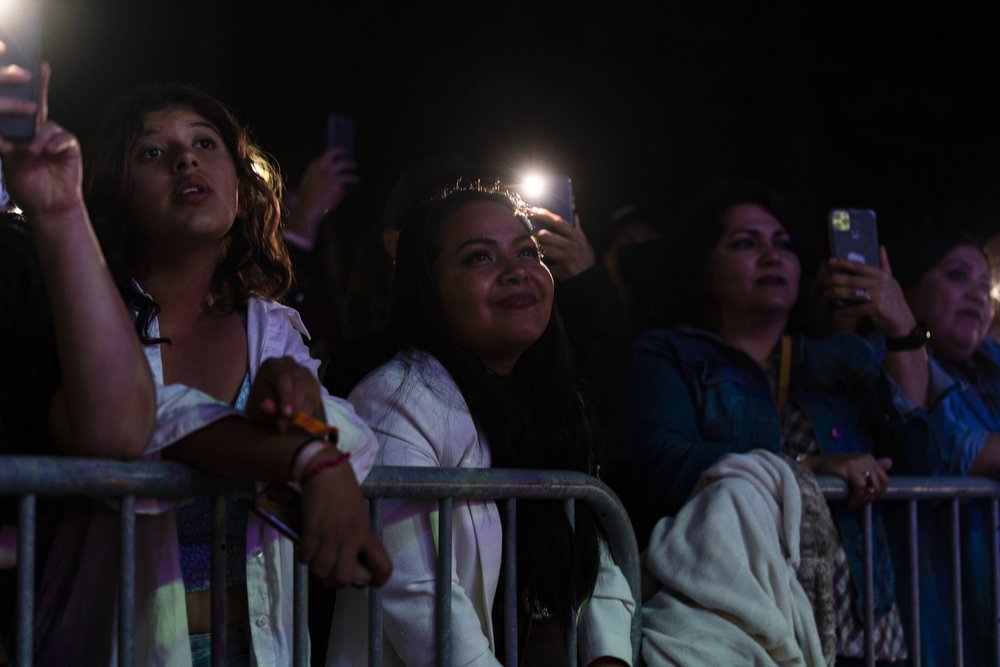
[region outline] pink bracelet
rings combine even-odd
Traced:
[[[310,438],[304,441],[296,450],[292,458],[289,471],[289,479],[300,481],[302,475],[309,462],[316,454],[325,449],[334,446],[328,441],[320,439],[315,436],[310,436]]]
[[[300,480],[300,484],[305,484],[322,471],[329,468],[338,466],[348,461],[350,457],[350,453],[343,453],[333,458],[320,461],[305,473]]]

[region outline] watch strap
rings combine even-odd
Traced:
[[[907,335],[896,337],[885,336],[886,349],[890,351],[904,351],[915,350],[926,345],[930,338],[930,334],[924,322],[918,319],[913,329]]]

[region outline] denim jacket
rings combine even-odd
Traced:
[[[1000,342],[993,338],[987,338],[975,353],[964,371],[944,366],[945,370],[951,372],[957,381],[956,389],[948,394],[943,400],[940,407],[932,412],[932,424],[943,445],[935,458],[908,457],[905,462],[908,470],[914,474],[967,476],[969,468],[980,452],[990,433],[1000,432]],[[974,374],[975,380],[969,379]]]
[[[1000,432],[1000,342],[989,337],[962,368],[944,366],[957,380],[956,387],[933,406],[929,417],[936,437],[930,451],[908,450],[895,465],[904,474],[965,476],[991,433]],[[924,665],[951,665],[954,647],[954,634],[951,627],[952,573],[951,534],[952,514],[950,504],[922,505],[918,527],[920,558],[920,603]],[[996,633],[995,618],[989,587],[983,583],[991,580],[992,517],[987,503],[971,502],[962,504],[960,519],[963,616],[963,637],[967,665],[991,664]],[[913,605],[905,588],[899,596],[904,606]],[[901,549],[895,554],[898,564],[907,562],[908,555]],[[891,526],[890,534],[899,533],[899,538],[905,537],[900,526]]]
[[[726,344],[709,332],[687,327],[651,330],[635,341],[632,374],[635,407],[636,478],[649,502],[659,514],[675,514],[686,500],[701,473],[724,454],[761,448],[780,453],[781,421],[767,373],[746,354]],[[911,404],[881,369],[884,350],[876,343],[851,334],[839,334],[823,339],[801,338],[795,339],[789,397],[809,418],[822,453],[875,452],[876,444],[890,446],[892,438],[911,437],[914,427],[926,437],[926,413]],[[882,615],[894,599],[893,574],[880,512],[874,508],[876,613]],[[855,583],[863,581],[861,560],[862,538],[860,514],[839,504],[833,508]]]

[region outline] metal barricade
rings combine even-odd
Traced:
[[[224,592],[225,570],[223,551],[225,544],[224,516],[226,496],[248,496],[254,491],[251,482],[211,477],[180,463],[144,461],[129,462],[61,457],[0,456],[0,496],[19,496],[17,585],[18,625],[14,665],[32,665],[35,565],[36,498],[41,497],[115,498],[119,501],[121,548],[118,654],[120,666],[132,666],[135,623],[135,498],[181,499],[202,496],[214,497],[212,584],[212,664],[220,664],[225,651]],[[385,498],[416,498],[440,502],[439,543],[450,544],[451,512],[453,500],[497,500],[509,524],[502,554],[507,572],[516,571],[515,504],[517,498],[563,500],[572,518],[576,502],[585,502],[594,513],[614,558],[625,575],[637,605],[631,628],[633,656],[638,659],[640,632],[640,575],[636,540],[624,509],[609,488],[595,478],[575,472],[485,469],[375,468],[363,486],[377,535],[381,527],[381,500]],[[435,617],[438,664],[450,665],[450,620],[451,550],[442,548],[438,562],[438,586]],[[307,665],[307,572],[305,566],[296,563],[294,591],[294,665]],[[372,666],[381,664],[381,601],[378,589],[371,589],[369,628]],[[517,646],[517,614],[507,614],[504,633],[505,646]],[[516,578],[506,576],[503,594],[507,610],[516,608]],[[575,663],[575,627],[570,633],[566,644]]]
[[[438,499],[440,503],[439,544],[450,544],[452,500],[499,500],[506,519],[503,556],[505,573],[516,572],[516,513],[513,502],[517,499],[549,499],[566,501],[568,516],[573,517],[575,502],[584,502],[591,508],[609,545],[613,557],[628,581],[636,606],[631,631],[633,659],[638,664],[641,598],[639,557],[635,537],[624,509],[612,491],[599,480],[584,474],[566,471],[381,467],[374,469],[364,485],[365,495],[374,499],[389,498]],[[450,665],[449,611],[451,576],[450,549],[440,549],[438,563],[435,626],[440,665]],[[508,667],[517,667],[517,655],[509,648],[517,646],[517,614],[507,614],[505,618],[504,638]],[[505,610],[516,609],[516,578],[505,576],[504,583]],[[373,650],[369,657],[371,666],[381,665],[381,656],[375,652],[380,644],[381,634],[370,622],[369,645]],[[567,649],[571,664],[576,664],[576,628],[571,628],[567,638]],[[377,616],[379,601],[375,590],[369,606],[373,616]],[[378,516],[378,506],[373,503],[373,516]]]
[[[254,491],[250,482],[217,478],[175,462],[123,462],[77,458],[0,456],[0,496],[17,497],[19,529],[17,583],[18,627],[14,665],[32,664],[32,623],[34,601],[37,501],[40,497],[116,498],[120,507],[121,567],[119,574],[119,665],[133,665],[136,498],[180,499],[201,496],[215,497],[214,553],[221,552],[225,537],[221,519],[225,510],[225,496],[247,496]],[[516,559],[516,498],[564,500],[570,517],[577,501],[590,506],[638,604],[631,635],[634,657],[639,665],[640,615],[639,555],[628,517],[614,494],[599,480],[574,472],[414,468],[376,468],[362,487],[371,504],[373,526],[380,532],[382,498],[408,498],[438,501],[442,519],[439,524],[439,543],[450,543],[452,503],[456,500],[496,500],[508,525],[502,556],[508,573]],[[1000,483],[983,478],[931,478],[896,476],[880,503],[901,503],[905,508],[909,572],[896,572],[897,582],[907,582],[914,600],[920,596],[918,537],[918,518],[922,503],[947,501],[951,514],[952,587],[951,622],[953,630],[962,626],[962,589],[960,517],[962,503],[971,501],[988,503],[991,515],[991,595],[995,611],[1000,608]],[[438,596],[434,620],[440,664],[449,665],[450,630],[450,550],[442,548],[438,566]],[[872,629],[874,625],[871,508],[862,511],[866,608],[865,619],[867,663],[873,664]],[[295,665],[307,665],[307,580],[305,566],[295,565]],[[213,564],[212,622],[213,656],[224,654],[224,565],[219,558]],[[372,665],[380,664],[382,626],[380,592],[371,589],[369,631]],[[922,660],[919,605],[914,604],[906,627],[911,664],[920,667]],[[844,481],[825,476],[818,479],[827,500],[841,503],[849,494]],[[505,647],[517,645],[516,615],[509,615],[503,632]],[[516,580],[506,577],[503,592],[506,609],[516,608]],[[962,665],[966,656],[960,632],[955,632],[953,664]],[[993,636],[995,664],[1000,665],[1000,631]],[[575,652],[575,640],[571,633],[567,648]]]
[[[990,525],[990,555],[991,577],[993,664],[1000,665],[1000,483],[986,478],[964,477],[935,477],[893,476],[889,487],[879,500],[880,504],[900,503],[905,505],[908,571],[896,571],[897,588],[904,579],[914,601],[906,627],[910,666],[919,667],[923,664],[920,609],[920,596],[918,534],[919,505],[933,502],[948,501],[950,511],[950,542],[952,571],[951,630],[954,639],[952,665],[961,667],[965,661],[962,631],[962,582],[960,518],[961,502],[980,502],[989,504],[992,519]],[[862,510],[864,580],[862,588],[865,596],[865,642],[866,664],[874,666],[873,643],[874,611],[873,596],[873,547],[871,505]],[[827,476],[818,476],[819,485],[828,501],[846,502],[849,490],[843,479]],[[985,656],[974,656],[980,664]]]

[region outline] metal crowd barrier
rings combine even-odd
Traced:
[[[908,665],[919,667],[923,664],[921,645],[920,593],[918,535],[918,503],[933,501],[948,501],[950,510],[949,535],[952,571],[951,630],[954,639],[952,665],[960,667],[965,663],[962,629],[962,570],[960,520],[961,504],[968,501],[988,503],[991,511],[990,534],[990,549],[993,644],[993,664],[1000,666],[1000,483],[987,478],[965,477],[926,477],[892,476],[889,488],[879,499],[880,504],[904,503],[906,517],[908,572],[896,571],[897,589],[901,581],[907,581],[913,602],[905,632],[909,655]],[[865,617],[865,663],[871,667],[875,664],[873,643],[874,605],[872,513],[870,504],[862,510]],[[848,498],[848,487],[844,481],[834,477],[819,476],[819,485],[828,501],[841,502]],[[978,664],[983,664],[985,656],[973,656]]]
[[[120,500],[121,568],[119,578],[119,666],[130,667],[134,663],[135,501],[138,496],[177,499],[204,496],[214,497],[212,584],[212,663],[221,665],[225,652],[224,611],[225,561],[220,555],[225,540],[223,520],[226,496],[248,496],[254,491],[251,482],[212,477],[177,462],[128,462],[62,457],[0,456],[0,496],[19,496],[17,571],[17,605],[18,623],[14,664],[26,667],[32,665],[34,600],[36,503],[38,496],[116,498]],[[506,573],[516,573],[516,498],[564,500],[568,516],[573,517],[576,502],[585,502],[593,512],[605,536],[613,556],[626,577],[637,604],[631,630],[633,657],[638,665],[640,633],[640,575],[636,540],[627,516],[616,496],[599,480],[579,473],[555,471],[410,468],[375,468],[362,488],[370,500],[373,525],[380,536],[382,498],[409,498],[438,500],[440,509],[439,544],[451,543],[451,509],[454,500],[498,500],[508,526],[502,551]],[[438,584],[434,624],[439,665],[450,665],[450,622],[451,550],[442,548],[438,561]],[[307,666],[307,569],[296,563],[294,591],[294,665]],[[370,665],[381,665],[381,598],[377,589],[371,589],[369,625]],[[516,667],[517,629],[516,613],[505,615],[504,641],[510,655],[506,664]],[[515,576],[504,576],[504,609],[517,608]],[[576,639],[574,627],[566,640],[572,665],[576,660]]]

